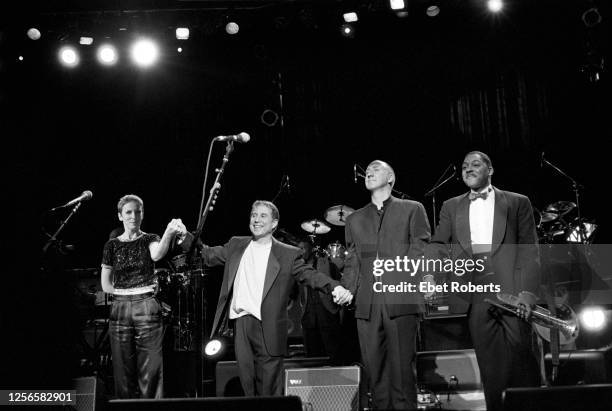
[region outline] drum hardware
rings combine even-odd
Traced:
[[[579,324],[575,313],[567,304],[558,304],[557,309],[559,317],[552,316],[549,310],[540,306],[535,305],[531,312],[530,321],[541,338],[550,341],[550,329],[552,328],[560,330],[560,344],[568,344],[574,341],[578,337],[579,331]],[[485,298],[487,303],[516,315],[518,308],[518,297],[510,294],[502,293],[497,293],[498,302]]]
[[[330,243],[325,250],[326,253],[329,257],[334,258],[340,258],[344,259],[348,253],[345,246],[343,246],[340,242],[336,241],[337,242]]]
[[[340,226],[344,226],[347,217],[355,211],[354,209],[345,205],[338,205],[330,207],[326,210],[325,215],[325,220],[329,223],[333,225]]]
[[[305,231],[312,235],[323,234],[327,234],[331,229],[326,223],[320,220],[316,219],[307,220],[301,223],[301,228]]]

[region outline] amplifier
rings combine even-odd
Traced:
[[[348,366],[344,367],[330,367],[289,369],[285,370],[285,395],[294,395],[300,397],[305,410],[314,411],[339,411],[344,410],[357,411],[359,407],[360,385],[361,371],[359,366]]]

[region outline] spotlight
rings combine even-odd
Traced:
[[[342,35],[349,38],[353,38],[355,33],[355,31],[354,27],[350,24],[346,23],[341,26],[341,31]]]
[[[27,36],[32,40],[37,40],[41,38],[41,34],[39,30],[36,28],[29,28],[27,32]]]
[[[118,58],[118,54],[116,49],[113,45],[104,44],[99,47],[97,53],[98,61],[104,65],[108,66],[113,65],[117,62]]]
[[[239,31],[239,25],[235,22],[228,22],[226,25],[225,29],[228,34],[233,35],[238,33]]]
[[[24,59],[24,57],[20,55],[19,57],[18,55],[18,60],[21,61],[25,60]]]
[[[492,12],[499,12],[503,8],[503,4],[502,0],[488,0],[487,5],[488,9]]]
[[[189,34],[190,34],[189,28],[182,27],[178,27],[175,32],[176,34],[176,39],[181,40],[186,40],[189,38]]]
[[[602,22],[602,17],[598,9],[594,7],[587,10],[583,13],[581,18],[586,27],[587,27],[591,28]]]
[[[204,351],[205,355],[210,358],[213,358],[221,356],[225,350],[225,345],[224,341],[220,338],[214,338],[207,342],[205,346]]]
[[[400,10],[405,8],[405,5],[404,0],[390,0],[389,2],[392,10]]]
[[[584,329],[592,331],[597,331],[602,329],[605,325],[605,314],[602,308],[596,307],[591,307],[589,308],[585,308],[580,314],[580,319],[583,325]]]
[[[79,57],[75,48],[70,46],[65,46],[60,49],[59,53],[59,57],[60,61],[64,66],[69,67],[74,67],[78,65],[79,61]]]
[[[435,5],[430,5],[432,6],[428,6],[426,10],[426,15],[430,17],[434,17],[438,15],[440,13],[440,9],[439,6]]]
[[[183,50],[182,47],[178,47],[177,50],[178,53],[182,53]]]
[[[79,40],[79,44],[84,45],[89,45],[93,44],[94,40],[92,37],[81,36]]]
[[[131,55],[134,62],[139,66],[144,67],[148,67],[154,64],[158,58],[159,52],[157,45],[152,41],[148,39],[140,39],[133,44],[131,51]]]
[[[355,22],[358,21],[358,16],[356,12],[349,12],[343,14],[344,21],[347,23]]]

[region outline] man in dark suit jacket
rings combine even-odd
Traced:
[[[499,285],[499,292],[518,295],[519,303],[518,316],[525,320],[529,318],[532,305],[536,302],[539,285],[537,236],[532,206],[528,198],[523,195],[497,189],[491,185],[492,165],[490,158],[482,152],[475,151],[467,154],[462,165],[462,178],[471,191],[448,200],[442,205],[439,224],[426,253],[428,258],[450,258],[454,261],[480,260],[482,269],[457,277],[454,273],[449,273],[449,282]],[[536,358],[531,349],[531,330],[528,323],[485,302],[485,298],[496,300],[496,292],[450,293],[451,312],[468,314],[468,323],[480,370],[488,410],[501,410],[502,390],[510,386],[538,386],[539,374]]]
[[[225,265],[223,279],[211,336],[216,334],[218,330],[228,318],[234,322],[234,346],[241,383],[246,395],[282,395],[282,373],[283,357],[287,355],[288,323],[287,307],[290,293],[296,282],[306,284],[313,288],[324,290],[333,295],[337,304],[350,303],[352,295],[336,281],[322,273],[318,272],[304,262],[301,250],[278,241],[271,236],[279,222],[279,211],[273,203],[266,201],[257,201],[253,204],[250,219],[251,237],[232,237],[224,246],[204,247],[202,253],[204,264],[208,266]]]
[[[307,357],[320,357],[328,356],[330,365],[343,365],[347,349],[343,333],[341,318],[341,307],[334,303],[330,295],[321,291],[315,291],[306,286],[301,286],[299,292],[300,303],[304,309],[301,321],[305,349]],[[324,273],[334,280],[340,280],[339,264],[343,267],[344,263],[340,258],[336,259],[314,248],[311,242],[303,238],[297,245],[304,251],[303,259],[320,272]]]
[[[404,261],[421,259],[430,237],[429,223],[423,205],[414,201],[397,199],[391,195],[395,179],[394,171],[386,162],[375,160],[366,169],[365,185],[371,194],[371,203],[351,214],[346,220],[345,237],[348,251],[342,282],[355,296],[355,315],[362,357],[373,397],[374,406],[379,409],[416,409],[416,382],[415,369],[416,335],[419,315],[423,310],[423,297],[417,290],[402,288],[406,284],[419,285],[420,273],[407,271]]]

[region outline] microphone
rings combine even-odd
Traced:
[[[51,210],[55,210],[61,208],[69,207],[78,203],[89,200],[93,197],[93,195],[92,191],[86,190],[78,197],[72,200],[61,206],[56,207]]]
[[[358,165],[354,164],[354,182],[356,185],[357,181],[357,166]]]
[[[458,173],[456,166],[453,163],[453,173],[456,179],[456,180],[461,181],[461,173]]]
[[[291,191],[290,179],[289,175],[286,175],[286,183],[285,183],[287,190],[288,193],[292,192]]]
[[[541,154],[540,163],[540,167],[542,168],[544,164],[544,159],[545,154],[544,150]]]
[[[215,137],[216,142],[217,141],[232,141],[242,143],[246,143],[250,141],[250,137],[248,133],[244,132],[242,132],[236,135],[219,136]]]

